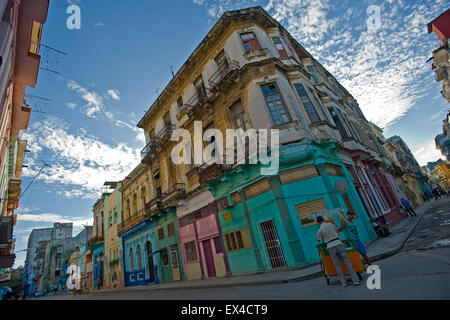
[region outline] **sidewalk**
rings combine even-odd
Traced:
[[[261,273],[246,275],[239,275],[222,278],[163,283],[156,285],[151,285],[131,287],[113,290],[93,290],[92,293],[128,291],[161,290],[188,289],[199,289],[257,285],[265,285],[300,281],[314,278],[322,276],[320,265],[319,263],[315,263],[305,267],[293,269],[261,272]],[[447,201],[444,199],[425,204],[415,209],[418,217],[409,217],[403,219],[390,229],[392,234],[386,238],[381,238],[371,242],[367,246],[368,255],[371,261],[376,261],[390,256],[399,252],[423,217],[425,213],[430,207],[435,205],[439,201]]]

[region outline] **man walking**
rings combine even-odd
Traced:
[[[414,216],[416,216],[416,214],[412,207],[410,205],[408,200],[402,198],[401,201],[402,204],[409,213],[411,217]]]
[[[340,259],[344,263],[350,274],[354,285],[360,285],[359,279],[354,270],[346,251],[345,247],[339,239],[338,229],[334,224],[323,221],[325,220],[319,215],[316,220],[320,225],[319,231],[318,232],[317,241],[322,241],[320,240],[325,239],[327,248],[333,262],[338,273],[341,283],[342,287],[347,287],[346,280],[340,263]]]
[[[347,219],[343,222],[342,226],[338,230],[340,233],[343,229],[345,231],[349,240],[351,240],[355,241],[356,246],[359,253],[363,258],[367,264],[368,265],[370,266],[372,264],[367,256],[367,252],[365,247],[361,240],[360,241],[357,229],[357,228],[353,221],[356,216],[353,212],[349,211],[347,214]]]

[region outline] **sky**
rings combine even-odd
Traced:
[[[176,73],[224,11],[256,6],[261,6],[276,19],[323,65],[330,71],[357,100],[367,119],[383,128],[385,136],[400,135],[410,147],[421,166],[442,157],[434,144],[434,137],[442,131],[442,122],[449,107],[440,93],[441,83],[435,82],[430,62],[426,62],[440,42],[435,35],[427,33],[426,24],[450,7],[450,0],[419,1],[393,0],[350,1],[314,0],[180,0],[162,1],[133,0],[132,5],[127,1],[93,0],[51,0],[47,20],[43,32],[42,44],[62,52],[58,53],[43,46],[41,50],[41,67],[49,70],[40,70],[36,88],[27,88],[26,94],[32,96],[30,103],[33,110],[28,130],[21,132],[20,137],[28,142],[23,172],[22,195],[17,213],[18,221],[14,229],[16,258],[15,266],[23,265],[26,255],[22,250],[26,248],[29,235],[33,229],[53,226],[53,222],[74,222],[74,236],[86,225],[92,225],[92,207],[99,195],[104,181],[118,181],[126,177],[140,161],[140,151],[145,145],[143,131],[135,126],[172,77],[171,69]],[[69,29],[66,22],[73,12],[66,13],[70,5],[80,6],[81,29]],[[373,4],[379,9],[379,24],[369,30],[372,13]]]

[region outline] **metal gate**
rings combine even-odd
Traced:
[[[277,268],[286,267],[286,263],[276,228],[275,224],[273,219],[272,219],[259,223],[261,240],[265,246],[265,254],[267,263],[269,264],[269,260],[272,268]]]

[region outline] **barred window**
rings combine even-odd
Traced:
[[[191,241],[184,244],[185,248],[186,260],[188,262],[197,260],[197,252],[196,245],[195,241]]]
[[[225,240],[226,246],[228,251],[233,251],[248,248],[252,247],[251,246],[247,228],[243,228],[236,231],[229,233],[225,234]]]

